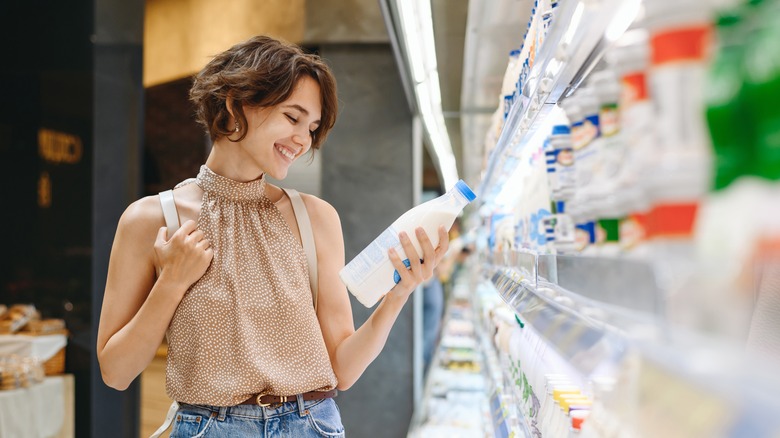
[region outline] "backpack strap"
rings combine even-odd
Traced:
[[[173,190],[169,190],[158,193],[165,220],[167,229],[167,238],[170,239],[173,234],[180,228],[180,223],[177,209],[174,201]]]
[[[318,277],[316,248],[309,216],[304,203],[300,195],[296,190],[283,188],[284,191],[290,199],[296,219],[302,242],[303,248],[307,258],[309,270],[309,276],[313,302],[316,313],[317,307],[318,285]]]

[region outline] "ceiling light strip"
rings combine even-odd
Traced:
[[[421,118],[432,149],[431,154],[439,169],[445,190],[453,187],[459,178],[454,154],[444,120],[441,102],[441,96],[434,41],[432,15],[429,1],[397,0],[395,4],[400,18],[403,44],[407,55],[410,72],[414,85],[414,92]]]

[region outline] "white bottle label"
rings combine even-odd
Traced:
[[[350,284],[358,284],[368,277],[379,267],[381,263],[388,259],[388,249],[393,248],[401,249],[401,245],[398,236],[399,232],[391,225],[349,263],[344,267],[344,275]]]
[[[339,272],[339,277],[345,284],[351,294],[367,307],[371,307],[400,281],[400,276],[389,256],[388,251],[392,248],[396,250],[400,258],[408,267],[410,263],[399,239],[399,233],[403,232],[408,235],[414,254],[409,255],[422,259],[423,253],[421,246],[416,237],[416,228],[421,227],[426,233],[434,249],[438,245],[439,235],[438,226],[449,228],[459,213],[468,202],[474,198],[473,193],[460,181],[457,188],[449,191],[443,195],[410,209],[395,221]]]

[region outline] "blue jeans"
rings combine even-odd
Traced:
[[[230,437],[297,437],[344,437],[345,435],[339,411],[333,398],[302,402],[300,395],[298,400],[264,408],[256,405],[241,405],[230,407],[223,407],[182,404],[176,414],[170,438],[197,437],[215,438]]]

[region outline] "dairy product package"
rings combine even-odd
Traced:
[[[407,233],[420,257],[423,252],[416,236],[415,229],[422,226],[435,248],[438,244],[438,228],[442,225],[449,229],[463,208],[477,197],[464,181],[460,180],[455,186],[443,195],[412,208],[401,216],[339,272],[340,279],[361,304],[370,308],[400,281],[400,276],[389,259],[388,252],[389,248],[395,248],[407,267],[411,265],[399,239],[399,233],[403,231]]]

